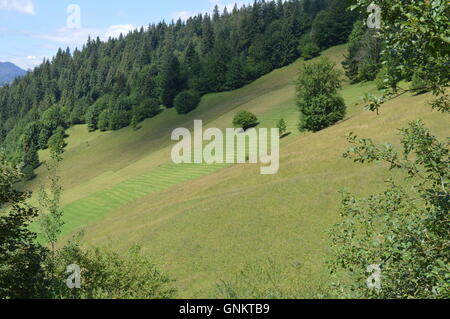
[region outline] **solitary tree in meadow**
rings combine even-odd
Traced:
[[[276,126],[279,130],[280,136],[282,136],[286,133],[287,129],[287,125],[285,120],[283,119],[284,118],[280,119]]]
[[[321,59],[319,62],[305,65],[301,71],[297,83],[297,104],[301,114],[299,126],[299,131],[311,131],[316,132],[328,127],[336,123],[344,118],[346,113],[346,106],[344,100],[336,93],[341,87],[341,72],[335,69],[335,64],[327,59]]]
[[[236,127],[242,127],[244,131],[248,129],[257,125],[258,123],[258,119],[253,113],[243,110],[236,114],[233,121],[233,125]]]

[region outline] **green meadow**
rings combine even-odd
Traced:
[[[325,263],[330,255],[328,230],[339,218],[340,190],[344,188],[361,195],[367,195],[383,189],[386,176],[386,167],[380,164],[366,165],[355,164],[343,158],[342,154],[348,147],[346,136],[350,131],[383,142],[398,143],[398,128],[405,127],[410,120],[421,118],[441,138],[448,132],[447,123],[438,112],[432,112],[426,102],[432,97],[428,94],[417,96],[405,95],[383,106],[380,115],[364,110],[362,99],[363,93],[376,93],[375,85],[370,82],[355,85],[345,84],[341,93],[348,107],[347,119],[318,133],[300,133],[297,129],[299,113],[295,104],[295,80],[304,61],[299,60],[289,66],[279,69],[238,90],[204,96],[198,109],[181,117],[173,109],[166,110],[154,118],[145,120],[138,131],[128,128],[116,132],[89,133],[84,125],[75,126],[68,130],[67,147],[58,173],[62,178],[65,227],[63,231],[65,240],[78,231],[84,230],[87,245],[106,245],[122,251],[137,244],[170,276],[175,279],[179,298],[211,298],[217,296],[216,286],[219,281],[232,279],[245,265],[261,263],[269,258],[276,261],[283,270],[286,280],[281,285],[296,286],[297,297],[311,297],[331,280]],[[172,130],[179,127],[192,129],[194,120],[203,120],[204,128],[213,127],[224,129],[231,126],[233,116],[240,110],[252,111],[259,118],[259,128],[272,128],[283,117],[287,122],[289,135],[281,140],[279,173],[274,175],[260,175],[260,164],[211,164],[172,164],[170,156],[172,146],[176,143],[169,140]],[[347,48],[343,45],[331,48],[322,54],[340,65]],[[41,183],[45,183],[45,166],[36,171],[38,177],[27,186],[36,191]],[[44,160],[49,158],[45,150],[39,156]]]

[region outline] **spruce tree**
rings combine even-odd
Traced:
[[[171,53],[166,53],[166,55],[163,59],[163,64],[161,76],[161,100],[164,106],[169,107],[169,108],[173,107],[173,102],[176,95],[182,90],[183,86],[182,80],[180,72],[180,65],[178,59]]]
[[[24,146],[23,154],[22,159],[24,166],[29,166],[33,168],[33,169],[37,168],[40,164],[37,148],[34,143],[32,143],[29,145]]]
[[[210,16],[206,14],[203,20],[202,35],[202,51],[203,55],[206,55],[211,52],[214,46],[215,42],[215,37],[213,28]]]
[[[240,57],[235,57],[232,61],[226,75],[226,83],[225,85],[226,89],[231,90],[239,88],[245,83],[244,74],[244,69],[242,61]]]

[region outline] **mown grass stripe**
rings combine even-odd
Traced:
[[[91,195],[69,204],[63,208],[65,224],[63,228],[63,234],[69,233],[73,230],[80,227],[85,226],[101,218],[105,215],[135,200],[146,196],[169,188],[177,184],[201,177],[230,165],[226,163],[220,164],[171,164],[173,163],[160,166],[148,173],[133,179],[127,180],[112,187]]]

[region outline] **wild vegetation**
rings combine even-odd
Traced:
[[[410,121],[409,126],[400,130],[402,149],[401,154],[391,144],[377,145],[370,139],[360,139],[351,132],[348,138],[353,147],[343,155],[360,163],[387,162],[390,170],[401,170],[408,179],[406,183],[393,174],[389,177],[387,190],[363,199],[344,192],[341,209],[342,221],[333,231],[333,244],[335,251],[335,259],[332,263],[334,272],[344,270],[351,280],[338,282],[341,293],[351,297],[398,298],[448,298],[450,294],[449,274],[450,266],[450,230],[449,226],[450,192],[450,158],[449,143],[438,140],[420,120]],[[369,108],[378,112],[385,100],[398,98],[398,90],[407,91],[399,86],[399,82],[413,80],[410,90],[416,93],[432,91],[435,98],[431,103],[432,107],[439,110],[448,124],[449,104],[447,90],[450,72],[446,66],[449,60],[449,29],[445,18],[450,9],[445,1],[416,2],[382,1],[381,6],[384,18],[383,26],[378,35],[386,43],[381,58],[386,68],[385,76],[391,84],[390,90],[381,99],[376,97],[368,98]],[[364,283],[369,267],[375,264],[378,268],[381,282],[376,290]],[[358,0],[355,8],[366,9],[370,1]],[[420,25],[409,21],[420,21]]]
[[[31,119],[32,110],[13,115],[3,143],[7,157],[0,160],[0,298],[161,298],[180,297],[273,298],[449,298],[450,255],[449,210],[450,163],[448,137],[448,23],[445,19],[449,9],[445,1],[380,1],[384,20],[380,30],[367,29],[361,21],[355,23],[356,11],[338,11],[348,5],[342,1],[324,1],[322,10],[318,9],[305,32],[282,40],[293,39],[296,54],[282,63],[275,47],[261,51],[272,34],[284,34],[289,8],[319,5],[322,1],[256,2],[254,6],[218,15],[218,19],[199,17],[165,27],[172,37],[173,51],[167,51],[167,41],[153,49],[149,64],[157,94],[133,100],[140,87],[124,74],[120,91],[108,90],[79,107],[66,108],[57,100],[38,118]],[[166,138],[173,127],[188,126],[199,117],[210,127],[228,128],[231,123],[244,129],[277,126],[282,136],[279,174],[263,177],[251,165],[178,165],[167,163],[171,146]],[[194,52],[193,65],[202,65],[213,72],[208,60],[232,42],[205,41],[204,35],[211,31],[217,41],[223,26],[229,26],[230,39],[237,26],[227,23],[239,16],[246,22],[254,10],[273,8],[284,8],[282,21],[269,19],[262,36],[250,38],[247,49],[231,55],[230,63],[211,78],[223,86],[201,90],[203,76],[187,76],[182,86],[178,76],[159,77],[159,73],[174,69],[185,75],[185,52]],[[65,270],[74,258],[83,267],[84,289],[72,291],[55,278],[67,277]],[[96,52],[110,43],[128,44],[113,50],[119,57],[134,37],[153,34],[151,28],[96,46],[94,42],[68,60],[73,61],[87,52]],[[249,68],[258,67],[257,77],[301,56],[295,63],[273,71],[230,93],[219,91],[242,86],[253,78],[243,78]],[[29,194],[17,190],[17,186],[35,189],[49,175],[50,186],[41,186],[39,206],[31,204]],[[189,42],[183,36],[199,18],[202,22],[202,35]],[[75,111],[85,117],[82,124],[70,127],[64,116]],[[367,284],[375,266],[381,273],[379,289]],[[370,0],[356,0],[353,9],[366,14]],[[3,90],[0,95],[14,93],[30,75]],[[317,50],[348,39],[350,44],[320,51],[324,57],[316,58]],[[35,168],[38,176],[26,184],[20,183],[26,170],[32,175]],[[82,241],[71,238],[81,227],[86,231]],[[83,247],[87,243],[99,247],[110,243],[115,249]],[[259,61],[250,57],[263,52],[269,54]],[[154,265],[162,265],[174,283]],[[113,107],[119,102],[130,106],[126,110]],[[48,165],[39,165],[38,151]],[[27,164],[18,169],[10,161]],[[205,43],[210,45],[210,53],[203,52]],[[13,137],[21,137],[18,144],[11,143]],[[56,177],[55,164],[62,177]],[[342,67],[348,78],[340,76]],[[363,106],[378,113],[363,111]],[[378,140],[392,143],[378,145]]]
[[[257,125],[258,123],[258,119],[253,113],[243,110],[236,114],[233,120],[233,125],[236,127],[241,127],[244,131],[248,129]]]
[[[149,258],[141,255],[137,246],[123,256],[109,249],[98,248],[92,249],[83,249],[77,239],[58,249],[56,244],[63,225],[62,214],[59,204],[61,189],[57,175],[51,175],[51,195],[44,191],[41,199],[42,209],[31,206],[27,201],[30,194],[16,190],[15,185],[21,178],[21,171],[9,165],[2,157],[0,161],[0,207],[2,211],[0,217],[0,299],[83,298],[170,298],[175,291],[171,285],[171,281],[157,269]],[[75,262],[83,270],[83,286],[79,289],[69,289],[64,279],[68,278],[67,267]],[[30,224],[40,216],[41,229],[39,233],[49,246],[37,242],[38,234],[29,229]]]
[[[66,129],[72,125],[86,123],[91,130],[117,130],[130,125],[136,128],[143,119],[157,115],[160,107],[173,108],[178,96],[178,102],[189,100],[188,107],[177,106],[180,113],[189,112],[198,105],[197,97],[208,93],[236,89],[275,69],[290,64],[299,57],[299,41],[306,33],[312,33],[311,40],[322,49],[345,42],[356,16],[345,11],[347,1],[329,0],[307,0],[281,1],[257,1],[251,6],[229,8],[221,13],[216,6],[213,14],[198,15],[185,21],[153,24],[124,36],[103,42],[98,39],[89,39],[83,48],[72,53],[68,50],[60,50],[52,60],[48,60],[27,75],[0,89],[0,142],[9,160],[16,163],[25,161],[23,154],[33,147],[40,149],[56,131],[59,126]],[[328,34],[328,38],[323,41],[323,34]],[[24,166],[33,167],[27,161]]]
[[[340,71],[336,70],[334,64],[327,60],[322,60],[317,63],[306,65],[301,69],[297,85],[297,104],[300,110],[299,131],[312,131],[316,132],[328,127],[345,118],[346,113],[346,106],[344,100],[338,95],[338,91],[342,86],[342,79]]]

